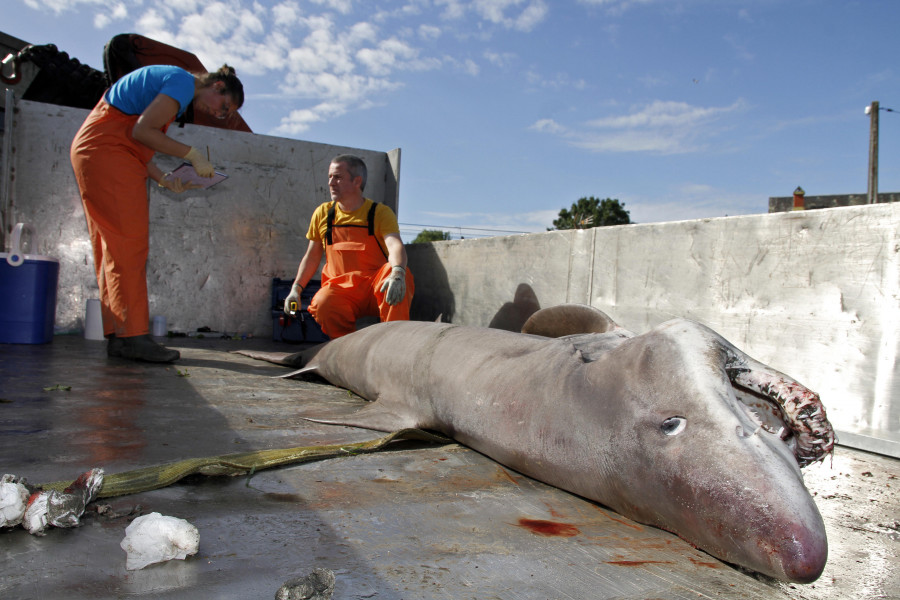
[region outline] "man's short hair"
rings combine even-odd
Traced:
[[[345,164],[352,178],[360,177],[362,178],[361,191],[364,191],[367,180],[367,168],[365,162],[357,156],[348,154],[341,154],[332,159],[331,164],[341,163]]]

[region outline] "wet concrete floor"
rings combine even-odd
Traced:
[[[239,477],[194,477],[160,490],[99,501],[89,508],[77,529],[51,529],[45,537],[35,537],[20,528],[0,532],[0,599],[86,598],[273,598],[282,583],[322,567],[335,574],[334,598],[345,599],[683,599],[691,598],[826,599],[900,598],[900,461],[839,446],[830,462],[805,469],[805,477],[826,522],[831,554],[822,578],[810,585],[789,585],[731,567],[663,531],[638,524],[583,499],[524,477],[463,446],[397,442],[387,451],[288,466]],[[183,459],[262,449],[362,441],[382,436],[378,432],[310,423],[301,418],[325,409],[354,408],[363,401],[330,385],[275,378],[287,369],[231,353],[236,348],[293,352],[298,348],[267,340],[171,339],[167,344],[183,352],[178,364],[162,366],[105,358],[105,343],[58,335],[49,345],[0,345],[0,473],[13,473],[35,483],[72,479],[93,466],[112,473]],[[197,555],[128,572],[120,543],[132,518],[153,512],[189,520],[201,531]]]

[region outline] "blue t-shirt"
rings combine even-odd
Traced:
[[[114,83],[106,94],[106,101],[113,106],[126,114],[133,115],[141,114],[158,94],[162,93],[176,100],[179,105],[178,117],[182,114],[193,99],[195,79],[193,75],[180,67],[164,65],[153,65],[140,68],[127,74]]]

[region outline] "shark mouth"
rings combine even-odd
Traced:
[[[749,412],[759,426],[771,433],[779,435],[792,451],[801,468],[823,460],[833,452],[836,438],[833,428],[828,419],[819,395],[791,378],[751,358],[733,347],[727,347],[725,369],[738,398],[749,408]]]

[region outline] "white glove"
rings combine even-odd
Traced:
[[[191,147],[187,153],[183,158],[191,162],[191,163],[198,175],[202,177],[212,177],[214,174],[214,167],[209,161],[201,155],[199,150],[195,147]]]
[[[289,294],[285,299],[283,309],[284,314],[294,315],[300,311],[302,307],[300,293],[302,289],[299,285],[294,283]],[[296,303],[296,305],[292,310],[291,304]]]
[[[391,275],[382,283],[381,292],[385,294],[385,298],[388,304],[393,306],[402,301],[406,292],[405,276],[406,272],[405,268],[400,266],[392,266]]]

